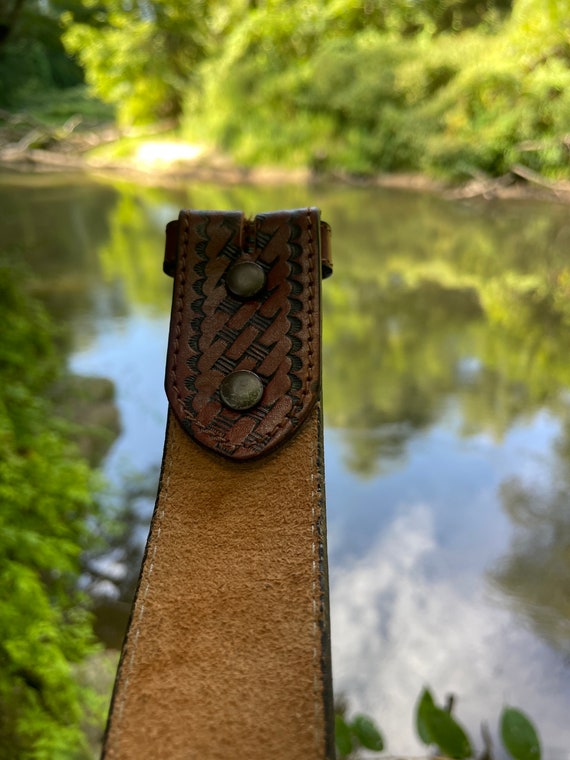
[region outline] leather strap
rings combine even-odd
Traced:
[[[185,430],[199,442],[223,455],[242,460],[261,456],[287,440],[307,417],[320,393],[320,304],[319,209],[309,208],[258,215],[253,221],[246,220],[241,212],[181,211],[166,376],[166,392],[172,408]],[[224,403],[223,383],[237,372],[255,373],[259,397],[250,408],[235,410]],[[258,281],[253,293],[246,296],[234,293],[233,274],[244,265],[253,269]]]
[[[129,628],[122,654],[103,751],[104,760],[223,760],[236,756],[254,760],[331,760],[335,757],[331,674],[321,412],[317,383],[315,400],[289,437],[257,458],[235,458],[193,435],[179,411],[170,406],[159,491]],[[185,244],[178,226],[177,267],[174,302],[180,294],[180,256]],[[188,250],[192,266],[200,266],[197,239]],[[310,252],[293,244],[288,247],[292,256],[308,256]],[[193,288],[183,290],[186,301],[201,297]],[[175,302],[171,332],[179,322]],[[214,400],[217,380],[210,380]],[[259,296],[258,305],[261,309],[266,296]],[[277,226],[289,225],[289,216]],[[184,312],[185,323],[194,317]],[[319,288],[309,297],[318,299]]]
[[[166,226],[166,232],[165,253],[163,263],[163,269],[164,273],[170,276],[174,276],[176,267],[180,226],[180,219],[169,222]],[[331,239],[332,233],[330,225],[321,219],[320,224],[321,254],[322,278],[325,279],[331,276],[333,272],[333,265]]]

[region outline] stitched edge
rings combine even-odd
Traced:
[[[189,236],[189,224],[187,213],[183,218],[183,235],[182,254],[180,260],[180,272],[177,284],[177,309],[176,314],[177,316],[175,332],[172,369],[170,373],[173,388],[180,405],[181,403],[181,396],[176,377],[176,373],[182,328],[183,309],[186,284],[186,267]],[[184,408],[181,404],[181,412]]]
[[[156,530],[149,539],[153,541],[153,548],[149,559],[148,570],[144,577],[145,586],[139,601],[138,596],[134,601],[134,605],[138,609],[136,617],[133,621],[134,630],[132,642],[130,636],[130,629],[127,644],[128,659],[125,664],[125,676],[121,686],[119,701],[116,712],[116,723],[120,724],[129,693],[129,682],[134,669],[135,660],[137,653],[141,627],[144,616],[146,600],[150,587],[151,578],[154,568],[165,512],[166,503],[169,493],[169,488],[173,465],[173,455],[169,450],[164,482],[164,488],[160,487],[159,496],[159,502],[160,506],[157,510]],[[146,558],[143,562],[143,570],[148,566]]]
[[[319,616],[320,603],[319,582],[319,555],[317,521],[320,517],[317,513],[318,499],[318,483],[315,474],[319,472],[317,454],[313,441],[312,444],[310,481],[311,487],[311,551],[312,573],[312,607],[313,625],[312,629],[313,639],[312,661],[313,669],[314,726],[313,731],[316,755],[320,756],[321,748],[322,731],[320,730],[322,706],[322,698],[320,682],[321,673]]]

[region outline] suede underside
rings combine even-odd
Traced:
[[[326,626],[326,558],[321,541],[324,531],[322,468],[319,459],[319,410],[318,405],[296,436],[283,447],[259,461],[236,463],[206,450],[190,439],[170,412],[160,488],[135,605],[119,673],[104,756],[106,760],[321,760],[329,756],[327,674],[323,672],[323,618]]]

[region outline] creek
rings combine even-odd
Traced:
[[[533,201],[451,201],[425,193],[329,185],[221,185],[174,180],[166,189],[110,176],[0,174],[1,239],[7,255],[27,264],[37,290],[65,330],[71,371],[113,380],[121,430],[101,465],[119,500],[125,500],[125,535],[102,562],[109,579],[96,586],[99,634],[109,647],[119,647],[149,522],[162,451],[166,410],[163,381],[172,281],[161,272],[164,225],[183,208],[245,209],[248,213],[317,204],[333,229],[335,275],[323,284],[325,438],[334,684],[336,694],[346,699],[350,713],[364,711],[380,724],[392,753],[418,754],[421,749],[413,730],[414,702],[425,684],[443,701],[448,693],[456,693],[456,713],[480,747],[479,724],[487,720],[493,734],[503,704],[518,706],[530,715],[541,733],[546,760],[570,759],[570,251],[570,220],[566,206]]]

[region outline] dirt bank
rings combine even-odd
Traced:
[[[498,178],[477,175],[458,185],[415,173],[382,174],[371,176],[357,176],[341,171],[317,174],[309,169],[295,169],[280,167],[245,167],[237,165],[232,159],[206,146],[191,144],[175,138],[157,138],[157,130],[151,135],[136,137],[133,145],[125,146],[121,157],[113,147],[123,137],[109,127],[99,134],[70,135],[65,139],[52,142],[41,148],[28,144],[26,140],[0,145],[0,167],[13,172],[46,172],[75,170],[106,175],[119,175],[132,178],[141,183],[156,186],[171,186],[185,180],[193,180],[233,184],[242,183],[265,184],[299,183],[304,184],[317,181],[337,182],[357,186],[374,186],[436,193],[451,199],[535,199],[566,203],[570,203],[570,181],[554,182],[522,165],[513,166],[508,173]],[[97,149],[100,144],[106,147],[102,150]]]

